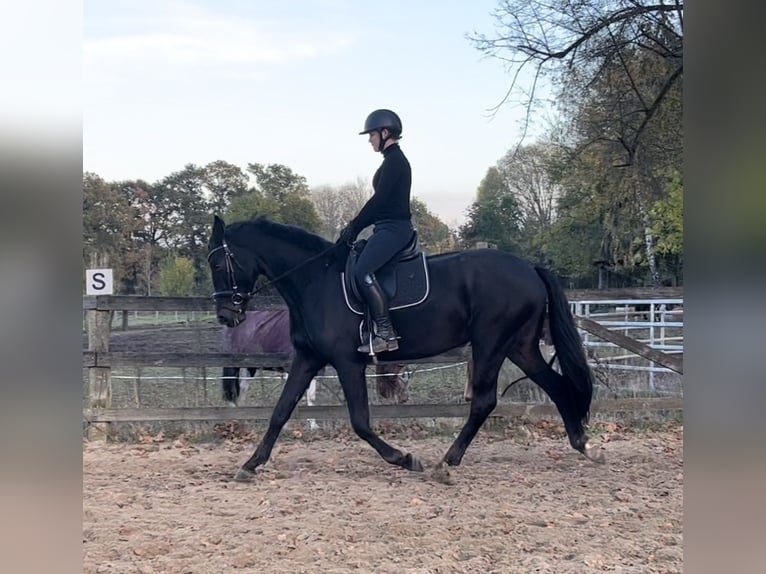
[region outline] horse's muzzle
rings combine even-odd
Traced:
[[[216,315],[218,323],[226,326],[232,328],[237,326],[246,320],[246,314],[244,308],[232,309],[222,308],[218,310]]]

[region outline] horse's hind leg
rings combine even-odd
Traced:
[[[563,376],[552,369],[542,356],[538,344],[528,341],[512,350],[508,356],[529,378],[543,389],[556,406],[562,418],[571,446],[584,454],[587,440],[582,420],[577,416],[573,399],[567,386],[567,381]]]
[[[246,369],[248,376],[248,378],[240,377],[239,382],[239,400],[240,402],[244,400],[249,389],[251,383],[254,379],[258,368],[252,367],[247,367]]]
[[[414,471],[423,471],[423,467],[419,460],[410,454],[406,454],[388,444],[373,431],[370,425],[370,418],[367,387],[365,377],[365,365],[356,363],[351,363],[347,365],[335,365],[348,407],[351,425],[357,435],[373,447],[383,459],[392,464]]]

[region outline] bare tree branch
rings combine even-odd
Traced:
[[[658,62],[680,61],[683,56],[683,0],[648,2],[640,0],[501,0],[494,13],[498,35],[493,38],[483,34],[469,36],[475,47],[488,56],[503,60],[511,76],[510,86],[499,103],[490,109],[493,116],[517,94],[524,93],[527,111],[523,120],[521,146],[528,133],[541,80],[544,76],[555,82],[564,99],[587,98],[600,86],[609,90],[616,99],[613,103],[612,117],[602,117],[602,132],[612,130],[611,126],[622,126],[611,140],[622,144],[631,163],[644,131],[666,95],[680,76],[682,68],[640,60],[653,58]],[[655,70],[662,80],[653,84],[645,80],[646,64]],[[621,82],[627,87],[625,92],[615,91]],[[529,77],[526,72],[531,65],[535,72]],[[634,75],[641,72],[642,82]]]

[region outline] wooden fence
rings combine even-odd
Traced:
[[[110,350],[111,325],[113,312],[146,311],[214,311],[214,302],[208,297],[155,297],[98,295],[84,297],[83,306],[86,316],[88,347],[83,353],[83,367],[88,369],[88,395],[83,414],[84,421],[89,424],[88,436],[96,440],[108,436],[108,423],[131,421],[199,421],[266,420],[271,416],[272,407],[121,408],[115,409],[109,404],[112,367],[127,366],[180,367],[215,367],[234,366],[283,367],[289,365],[290,357],[284,354],[251,354],[176,352],[114,352]],[[579,327],[677,372],[682,373],[682,358],[666,354],[634,340],[609,330],[588,319],[575,317]],[[375,418],[452,417],[466,417],[470,406],[466,404],[405,404],[401,405],[371,405],[371,416]],[[600,299],[656,299],[682,297],[681,288],[639,289],[571,290],[566,293],[570,301]],[[641,398],[595,401],[592,410],[598,412],[673,410],[682,408],[682,400],[675,398]],[[344,405],[298,406],[292,417],[300,419],[344,419],[347,415]],[[508,417],[527,415],[556,415],[554,405],[499,404],[491,416]],[[468,360],[465,348],[453,352],[410,363],[441,363]],[[274,306],[267,301],[265,306]]]

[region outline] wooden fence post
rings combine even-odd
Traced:
[[[95,353],[97,366],[99,363],[99,354],[109,352],[109,346],[111,315],[110,311],[94,310],[88,310],[88,342],[89,350]],[[92,409],[111,408],[111,367],[93,366],[88,368],[89,380],[88,395],[88,408]],[[110,423],[91,423],[87,431],[88,440],[99,441],[108,441],[110,430]]]

